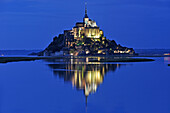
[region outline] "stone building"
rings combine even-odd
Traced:
[[[70,30],[65,30],[64,33],[65,43],[65,47],[69,48],[82,45],[83,47],[87,46],[86,42],[90,41],[95,42],[99,41],[100,42],[103,44],[105,44],[105,42],[106,38],[104,37],[103,32],[97,25],[96,22],[90,19],[87,14],[87,8],[85,8],[85,15],[83,19],[83,22],[77,22],[75,26]]]

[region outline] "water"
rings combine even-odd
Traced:
[[[170,53],[170,49],[135,49],[135,52],[139,54],[139,55],[143,55],[146,56],[144,55],[149,56],[154,56],[152,55],[157,56],[162,56],[162,55]]]
[[[27,56],[29,54],[33,53],[37,53],[41,51],[42,50],[0,50],[0,56]]]
[[[124,63],[94,64],[86,62],[79,62],[71,60],[71,63],[60,62],[56,61],[33,61],[10,63],[4,64],[0,64],[0,113],[57,113],[55,112],[64,113],[74,113],[78,112],[87,113],[132,113],[170,113],[170,89],[170,67],[166,64],[170,63],[170,57],[160,58],[153,58],[157,61],[152,62],[136,63]]]

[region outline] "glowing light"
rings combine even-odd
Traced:
[[[170,57],[164,57],[164,60],[166,63],[170,63]]]
[[[86,58],[86,62],[89,62],[89,58],[87,56]]]
[[[170,53],[166,53],[163,55],[170,55]]]
[[[100,57],[98,57],[98,61],[100,61]]]
[[[86,54],[89,54],[90,52],[91,51],[86,51]]]

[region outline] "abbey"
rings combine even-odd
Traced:
[[[98,42],[96,41],[102,42],[103,46],[105,43],[105,37],[103,35],[103,31],[97,26],[96,22],[90,19],[87,14],[87,7],[85,10],[85,15],[83,19],[83,22],[77,22],[75,26],[75,27],[72,28],[72,30],[65,30],[64,32],[64,36],[66,40],[65,44],[67,48],[72,47],[78,45],[78,46],[81,45],[87,46],[91,44],[87,42],[87,41]]]
[[[127,54],[130,55],[134,55],[135,53],[136,52],[132,48],[122,47],[119,43],[119,45],[113,40],[106,39],[106,38],[104,35],[104,33],[96,23],[96,22],[90,19],[87,14],[87,7],[85,7],[85,15],[82,22],[77,22],[74,27],[70,30],[64,30],[64,33],[59,35],[58,37],[54,37],[53,41],[43,52],[44,55],[49,55],[47,56],[55,55],[59,55],[57,54],[64,55],[71,55],[75,56],[84,55],[123,55]]]

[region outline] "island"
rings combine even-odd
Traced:
[[[133,48],[124,47],[119,44],[118,44],[113,40],[107,39],[104,35],[104,33],[96,23],[95,21],[90,19],[87,14],[87,7],[85,7],[85,15],[83,19],[83,22],[77,22],[75,26],[70,30],[64,30],[64,33],[54,37],[52,42],[43,50],[37,53],[32,53],[29,55],[35,55],[37,56],[25,57],[0,57],[0,63],[16,62],[21,61],[27,61],[44,60],[48,60],[61,59],[68,60],[72,59],[85,60],[88,58],[91,58],[87,61],[91,63],[98,62],[139,62],[154,61],[153,59],[137,58],[132,58],[130,57],[138,56],[137,52],[136,54]]]
[[[105,37],[104,34],[104,33],[96,23],[95,21],[90,19],[87,14],[87,7],[85,7],[85,15],[83,19],[83,22],[77,22],[74,27],[70,30],[64,30],[64,33],[54,37],[52,42],[49,45],[49,46],[42,51],[37,54],[40,56],[107,56],[120,56],[124,55],[129,56],[133,56],[137,55],[134,50],[133,48],[124,47],[119,44],[117,44],[114,40],[110,40]]]

